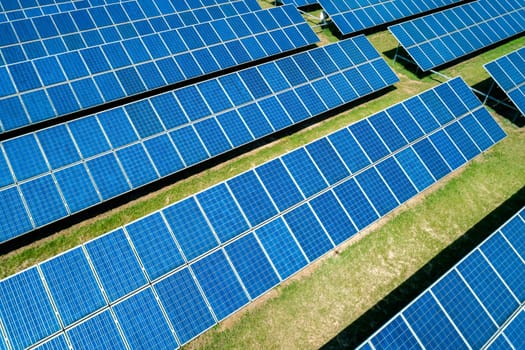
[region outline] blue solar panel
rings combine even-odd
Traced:
[[[327,184],[317,167],[305,149],[300,149],[283,156],[283,161],[303,193],[306,197],[310,197],[312,194],[316,193],[325,188]]]
[[[197,26],[170,21],[176,13],[155,15],[157,20],[166,21],[163,28],[157,28],[155,33],[138,31],[131,24],[153,22],[153,18],[129,19],[122,8],[118,13],[124,17],[116,23],[97,23],[95,28],[86,29],[75,25],[75,21],[85,22],[67,13],[45,17],[51,19],[51,23],[43,25],[58,26],[59,33],[54,33],[43,41],[37,37],[33,38],[18,36],[14,42],[10,40],[0,44],[0,49],[7,63],[1,74],[9,82],[2,90],[3,100],[13,99],[12,109],[20,111],[23,103],[29,117],[14,124],[4,123],[3,131],[51,118],[65,115],[129,96],[231,67],[316,43],[319,39],[292,5],[265,9],[241,9],[219,19],[205,18],[197,20],[208,23]],[[50,54],[43,50],[39,55],[36,51],[29,55],[26,43],[27,39],[46,44],[50,39],[64,42],[67,47]],[[266,53],[264,41],[258,41],[256,35],[263,31],[280,38],[276,52]],[[211,48],[225,48],[231,52],[234,60],[230,62],[221,61],[220,67],[210,52]],[[228,26],[231,36],[221,40],[209,40],[221,34],[215,32],[219,24]],[[188,114],[196,118],[207,111],[195,103],[193,108],[185,102]],[[32,25],[38,19],[28,19],[4,24],[7,34],[17,22]],[[277,27],[266,24],[256,28],[252,25],[263,17],[273,19]],[[101,40],[86,40],[88,33],[93,33]],[[7,53],[18,49],[21,54],[14,56]],[[251,28],[235,25],[247,21]],[[114,38],[103,34],[114,31]],[[175,75],[172,70],[180,68],[181,72]],[[99,10],[106,14],[105,6],[100,6]],[[182,100],[195,102],[194,98]],[[99,12],[93,16],[104,16]],[[119,8],[112,6],[106,10]],[[199,36],[204,35],[205,42]]]
[[[150,280],[155,279],[185,263],[170,232],[163,218],[160,213],[157,213],[125,226],[125,228],[136,252]]]
[[[410,308],[404,311],[403,315],[422,344],[426,348],[443,348],[450,347],[456,349],[468,349],[467,345],[465,344],[460,335],[455,329],[453,325],[430,292],[427,292],[419,297]]]
[[[278,213],[274,205],[256,174],[253,172],[248,172],[228,181],[228,185],[237,201],[243,210],[249,221],[253,225],[258,224]]]
[[[525,222],[519,215],[525,212],[523,208],[508,221],[428,289],[419,296],[364,343],[374,345],[375,349],[392,348],[455,348],[468,348],[510,349],[512,344],[516,350],[523,347],[523,315],[522,304],[524,297],[519,295],[523,289],[521,285],[525,264],[516,254],[515,247],[510,245],[501,232],[522,237],[525,226]]]
[[[408,143],[385,142],[380,157],[371,164],[365,153],[370,145],[361,143],[365,139],[363,129],[381,142],[392,129],[392,124],[377,121],[377,115],[387,119],[400,109],[417,123],[420,118],[429,118],[411,110],[411,104],[406,101],[400,104],[404,109],[391,108],[336,132],[174,204],[41,265],[46,282],[66,329],[62,331],[52,330],[32,341],[30,345],[70,330],[76,321],[94,317],[104,311],[109,301],[124,337],[130,348],[181,345],[220,320],[226,317],[349,238],[436,181],[424,164],[443,177],[452,171],[447,164],[449,148],[432,146],[433,136],[443,132],[452,124],[464,129],[461,122],[472,115],[477,123],[477,112],[484,109],[480,102],[467,114],[455,117],[445,124],[434,123],[435,129]],[[514,260],[497,255],[506,252],[501,246],[481,247],[485,256],[494,255],[492,264],[511,288],[511,296],[522,290],[523,271],[508,267],[521,259],[514,253]],[[417,334],[435,321],[448,326],[451,318],[443,310],[439,317],[418,313],[413,318],[418,321]],[[460,98],[470,99],[474,95],[459,78],[447,83]],[[347,144],[354,144],[354,149],[362,151],[357,163],[348,152],[344,157],[338,151]],[[492,134],[504,134],[490,117],[483,115],[479,126],[492,125]],[[399,136],[414,126],[409,123],[396,123],[394,118],[390,118]],[[470,139],[477,141],[481,134],[473,127],[466,127],[464,133]],[[450,90],[433,89],[446,106]],[[433,103],[426,107],[430,115],[441,112],[443,107]],[[432,344],[446,337],[425,335],[425,342]],[[192,293],[199,307],[188,310],[191,298],[183,293]],[[145,273],[155,287],[148,290]],[[443,169],[435,166],[436,158],[442,161]],[[366,123],[367,128],[353,128],[360,123]],[[487,315],[495,313],[494,308],[487,308]],[[453,146],[461,150],[454,140],[449,139]],[[333,170],[323,158],[329,159]],[[91,259],[88,263],[84,249]]]
[[[225,184],[221,184],[207,190],[197,195],[197,198],[205,214],[219,238],[221,242],[225,242],[245,231],[249,228],[248,224],[235,200]]]
[[[69,210],[73,213],[93,205],[101,201],[101,199],[92,181],[89,176],[86,168],[84,164],[77,164],[54,173],[56,181]]]
[[[312,209],[316,214],[319,220],[332,240],[336,245],[347,240],[357,232],[357,230],[351,221],[348,215],[335,195],[329,191],[313,199],[311,202]]]
[[[222,320],[249,302],[249,300],[245,292],[222,250],[219,250],[207,256],[191,265],[193,271],[198,281],[218,320]]]
[[[42,226],[47,224],[67,215],[67,210],[62,199],[52,176],[47,174],[46,176],[38,178],[31,182],[23,183],[20,187],[22,194],[25,199],[32,218],[36,226]]]
[[[2,323],[7,333],[7,337],[12,347],[17,348],[25,348],[34,343],[59,330],[60,326],[47,293],[38,272],[37,268],[32,268],[0,282],[0,314],[2,318]]]
[[[401,318],[395,318],[383,328],[381,332],[371,339],[371,342],[375,349],[391,349],[393,350],[402,348],[407,350],[412,349],[420,349],[421,347],[416,339],[408,327],[405,321]]]
[[[209,308],[199,290],[193,277],[188,269],[184,269],[160,281],[155,285],[155,289],[159,296],[160,301],[164,308],[170,320],[181,343],[185,343],[215,324],[215,321]]]
[[[514,349],[521,349],[525,347],[525,341],[523,337],[523,330],[525,326],[525,310],[522,309],[511,322],[507,326],[503,333],[508,341],[512,345]]]
[[[147,288],[115,305],[113,308],[124,336],[130,348],[137,349],[173,349],[178,347],[175,337],[151,289]]]
[[[455,169],[462,165],[466,160],[450,138],[449,138],[445,132],[440,131],[433,135],[432,135],[430,139],[435,148],[443,155],[446,162],[450,168]]]
[[[55,302],[56,307],[64,325],[69,325],[106,305],[106,302],[82,248],[77,248],[41,264],[41,270],[49,288],[50,293]]]
[[[376,209],[380,216],[383,216],[394,208],[398,206],[399,203],[381,177],[375,168],[371,168],[356,176],[357,181],[365,193],[368,198]]]
[[[521,48],[484,65],[485,68],[494,80],[512,101],[521,113],[523,115],[525,115],[525,74],[523,73],[525,70],[525,48]]]
[[[18,181],[21,181],[41,173],[48,171],[48,167],[34,135],[28,135],[9,140],[3,143],[7,158],[12,159],[10,162],[15,176]]]
[[[457,267],[459,271],[467,283],[480,300],[496,322],[500,327],[509,318],[519,305],[512,293],[505,287],[504,283],[484,258],[479,251],[474,251],[461,263]]]
[[[303,204],[303,205],[284,215],[285,220],[305,253],[310,261],[314,261],[315,260],[328,251],[333,248],[333,244],[312,210],[308,204]]]
[[[87,163],[87,167],[101,195],[104,200],[111,198],[120,193],[124,193],[130,189],[130,186],[114,153],[109,153],[100,157],[91,159]]]
[[[525,300],[525,265],[518,255],[516,254],[514,250],[501,234],[494,236],[489,240],[480,248],[483,253],[491,262],[491,263],[500,276],[505,282],[520,301]]]
[[[120,229],[117,231],[99,238],[89,243],[85,246],[91,261],[103,287],[110,301],[114,301],[146,284],[147,281],[128,241],[123,231]]]
[[[308,263],[305,256],[282,219],[281,217],[263,226],[255,232],[256,234],[282,279],[286,278],[298,271]]]
[[[500,41],[521,33],[525,30],[525,25],[523,20],[524,4],[518,1],[507,1],[499,0],[493,1],[484,0],[469,3],[420,18],[389,27],[389,29],[422,71],[430,70]],[[494,70],[496,77],[502,77],[504,86],[510,86],[510,81],[508,77],[504,77],[505,68],[501,69],[497,64],[489,63],[486,67]],[[518,73],[517,77],[525,79],[523,75]],[[509,66],[506,60],[504,65]]]
[[[335,193],[359,230],[364,228],[374,221],[379,218],[378,214],[364,194],[354,179],[352,179],[343,183],[335,189]]]
[[[477,301],[476,296],[470,291],[465,283],[457,272],[451,271],[431,289],[433,293],[465,339],[472,348],[479,348],[483,346],[497,329],[496,325],[485,311],[479,301]]]
[[[276,285],[281,281],[254,235],[250,234],[241,238],[226,246],[225,250],[231,262],[238,274],[248,293],[253,300]]]
[[[22,200],[21,193],[14,187],[12,187],[0,192],[0,208],[4,216],[0,224],[1,233],[0,236],[4,242],[31,229],[33,225],[30,219],[30,217]]]
[[[112,314],[109,310],[107,310],[83,322],[67,331],[67,335],[70,340],[73,347],[80,349],[95,349],[99,348],[110,349],[126,349],[125,343],[120,334]]]
[[[173,233],[180,245],[185,256],[189,261],[218,245],[218,242],[194,198],[190,198],[178,203],[172,207],[165,209],[163,213]]]

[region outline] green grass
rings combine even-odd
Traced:
[[[462,170],[383,219],[353,244],[321,260],[285,284],[272,291],[269,296],[190,343],[187,348],[231,349],[240,348],[315,348],[325,343],[369,309],[499,205],[525,186],[525,134],[501,116],[496,117],[510,136]],[[402,80],[396,88],[381,96],[355,107],[344,113],[326,120],[158,191],[140,199],[0,258],[0,277],[5,277],[181,199],[320,137],[433,86],[444,79],[430,75],[419,80],[411,71],[387,58]],[[525,45],[525,38],[522,37],[442,71],[446,75],[463,77],[473,86],[488,77],[481,66],[491,60]],[[392,51],[398,44],[388,32],[381,32],[368,37],[380,52]],[[325,37],[323,43],[335,40],[331,35]]]

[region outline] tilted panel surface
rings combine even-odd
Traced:
[[[146,28],[136,28],[126,19],[126,23],[102,28],[104,33],[98,33],[96,23],[92,23],[93,29],[87,30],[94,38],[84,39],[80,33],[69,33],[53,36],[46,40],[38,39],[29,43],[17,43],[16,31],[7,27],[12,23],[0,24],[0,31],[6,33],[0,39],[0,75],[3,83],[0,89],[1,131],[6,131],[77,112],[159,88],[300,48],[316,43],[319,39],[293,6],[285,6],[252,11],[242,2],[238,2],[245,7],[239,10],[242,14],[232,14],[220,19],[185,25],[179,20],[173,23],[162,17],[159,26],[155,20],[137,20],[145,23]],[[35,43],[40,47],[29,59],[23,50],[24,46]],[[44,42],[59,46],[45,50]],[[64,37],[71,38],[72,44],[64,43]],[[43,28],[56,27],[47,23]],[[38,37],[37,31],[33,28],[32,33]],[[74,26],[73,19],[66,21]],[[109,22],[111,17],[106,15]]]
[[[7,213],[18,212],[17,216],[5,215],[0,220],[0,243],[40,227],[127,192],[307,119],[318,115],[391,85],[399,79],[363,35],[354,38],[317,48],[268,63],[185,87],[109,110],[5,141],[0,144],[0,197]]]
[[[524,47],[497,59],[484,65],[485,68],[498,85],[507,95],[515,105],[523,116],[525,116],[525,47]]]
[[[427,71],[504,40],[521,33],[525,30],[525,4],[518,0],[479,0],[423,17],[389,27],[389,29],[420,69]]]
[[[29,293],[38,286],[42,292],[40,307],[26,313],[26,295],[16,297],[8,292],[0,300],[2,325],[7,317],[19,319],[30,326],[5,329],[6,343],[10,344],[22,338],[27,345],[58,341],[63,334],[69,343],[83,344],[82,335],[90,332],[97,324],[106,325],[97,337],[110,337],[115,344],[124,343],[133,348],[141,344],[151,347],[182,345],[257,298],[401,204],[426,188],[472,159],[471,146],[478,155],[506,135],[463,81],[457,78],[371,116],[138,220],[30,269],[0,282],[0,288],[14,288],[21,276],[37,269],[43,272],[26,281],[31,287],[19,288],[19,293]],[[514,295],[523,290],[524,276],[512,267],[519,255],[508,258],[504,253],[512,250],[508,242],[520,242],[520,236],[506,231],[499,240],[483,251],[510,288],[507,295],[501,294],[506,306],[486,312],[484,323],[488,329],[493,319],[503,319],[516,302]],[[427,305],[440,313],[428,317],[433,323],[443,325],[443,330],[453,329],[440,305],[430,297],[419,309]],[[467,330],[472,314],[455,313]],[[43,319],[48,326],[35,331],[31,323]],[[473,303],[466,288],[460,301]],[[68,284],[71,288],[72,299],[64,298]],[[110,254],[112,245],[118,246],[120,253]],[[152,254],[167,258],[152,261]],[[434,293],[448,293],[445,286]],[[142,235],[150,229],[154,231],[149,237]],[[459,346],[463,340],[449,338]],[[448,284],[463,282],[457,277]],[[418,320],[422,316],[416,313],[410,317]],[[71,306],[79,299],[79,309]],[[56,278],[61,274],[68,277],[62,280]],[[449,311],[457,309],[453,302]]]
[[[450,5],[462,2],[462,0],[363,0],[319,0],[320,4],[333,22],[342,35],[348,35],[391,22],[415,15]]]

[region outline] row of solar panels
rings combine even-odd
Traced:
[[[136,6],[132,4],[134,1],[139,8],[143,5],[148,9],[155,11],[155,8],[165,11],[170,8],[174,8],[176,12],[181,12],[208,7],[205,11],[215,12],[214,7],[218,4],[232,2],[232,0],[167,0],[163,1],[151,0],[114,0],[16,0],[4,0],[0,2],[0,22],[7,22],[30,18],[56,14],[110,5],[111,6],[118,6],[123,4],[127,6]],[[252,0],[246,0],[246,2],[252,2]],[[1,11],[2,6],[5,10]]]
[[[0,75],[2,79],[0,107],[4,112],[1,119],[3,131],[14,129],[44,120],[68,114],[157,88],[211,73],[252,61],[310,45],[319,40],[294,7],[289,6],[261,10],[199,25],[164,31],[80,50],[67,52],[47,57],[0,67]]]
[[[525,32],[525,2],[518,0],[480,0],[393,26],[389,28],[392,33],[415,62],[421,70],[426,71],[449,62],[483,48],[521,33]]]
[[[250,142],[394,84],[399,79],[365,37],[359,36],[354,38],[328,45],[179,89],[93,115],[4,141],[0,145],[0,206],[5,214],[0,219],[0,243],[136,188]]]
[[[418,297],[363,344],[360,349],[399,349],[525,349],[525,313],[523,307],[525,300],[525,207],[514,216],[441,278]]]
[[[0,282],[0,312],[5,343],[14,348],[31,346],[53,337],[46,346],[66,346],[66,340],[74,347],[123,347],[126,343],[132,348],[174,347],[185,343],[267,291],[443,177],[464,164],[503,138],[505,134],[461,79],[455,79],[439,86],[181,201],[117,230]]]
[[[524,47],[499,58],[491,62],[487,63],[484,67],[495,81],[507,95],[515,105],[523,116],[525,116],[525,47]]]
[[[126,39],[137,36],[136,31],[144,30],[148,24],[158,31],[164,28],[174,29],[248,13],[262,9],[255,0],[239,1],[218,1],[214,4],[203,7],[197,7],[182,11],[172,6],[170,2],[159,8],[154,0],[136,2],[129,0],[117,4],[97,6],[84,9],[64,12],[59,14],[38,16],[30,19],[22,19],[10,21],[1,25],[3,35],[0,47],[4,53],[8,47],[12,51],[25,51],[27,58],[39,58],[30,56],[30,51],[21,45],[45,39],[51,39],[62,40],[65,44],[79,49],[94,46],[92,37],[99,36],[103,43],[109,43],[115,40],[108,32],[115,32],[120,27],[129,28],[119,33]],[[7,63],[14,63],[18,61],[6,60]],[[17,56],[10,54],[14,59]],[[199,3],[194,6],[203,5]]]
[[[391,1],[370,0],[280,0],[285,4],[292,4],[298,7],[310,5],[319,4],[328,15],[342,35],[348,35],[401,19],[447,6],[462,2],[462,0],[389,0]]]

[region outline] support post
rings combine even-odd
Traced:
[[[487,104],[486,103],[494,87],[495,83],[496,82],[492,81],[491,85],[483,102],[483,104]]]

